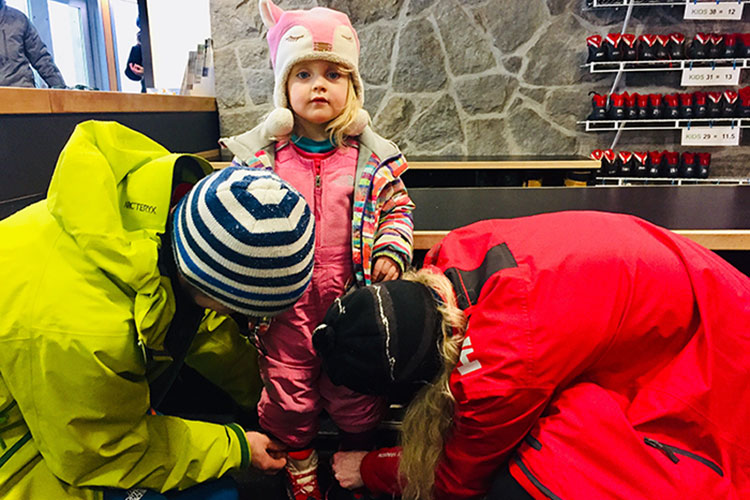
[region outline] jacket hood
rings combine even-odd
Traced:
[[[48,192],[47,201],[48,210],[65,232],[75,241],[81,252],[112,279],[136,292],[136,321],[140,334],[152,327],[165,315],[150,313],[162,309],[167,300],[158,266],[160,235],[166,230],[173,184],[181,181],[182,171],[192,170],[198,179],[212,170],[210,164],[202,158],[191,155],[173,154],[151,139],[116,122],[89,121],[78,124],[59,157]]]

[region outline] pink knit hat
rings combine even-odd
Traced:
[[[296,10],[284,11],[269,0],[259,0],[259,8],[262,20],[268,29],[267,37],[275,79],[274,96],[275,110],[266,118],[266,131],[269,136],[280,137],[291,133],[293,126],[293,117],[286,94],[288,78],[292,68],[298,62],[310,60],[326,60],[340,65],[349,69],[357,99],[362,105],[364,94],[363,83],[358,69],[359,49],[359,39],[347,15],[338,11],[321,7],[316,7],[309,10]],[[364,129],[369,121],[369,115],[362,109],[360,114],[344,133],[348,135],[359,135]]]

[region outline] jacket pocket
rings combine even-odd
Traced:
[[[519,456],[515,456],[513,459],[516,465],[522,472],[526,477],[531,484],[535,487],[542,493],[552,500],[561,500],[561,498],[556,495],[537,478],[526,466],[522,461]]]
[[[714,462],[689,451],[673,446],[665,444],[652,438],[644,437],[645,444],[658,450],[665,454],[674,464],[678,464],[680,461],[680,457],[687,457],[703,464],[716,472],[719,476],[723,477],[724,475],[720,466]]]

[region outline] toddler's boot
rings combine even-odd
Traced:
[[[604,150],[596,149],[591,152],[590,157],[593,160],[599,161],[599,168],[595,171],[595,175],[598,177],[605,175],[606,169],[604,162]]]
[[[698,171],[697,169],[696,156],[695,154],[687,152],[683,152],[681,156],[681,161],[679,173],[681,177],[688,178],[692,178],[697,177]]]
[[[722,34],[711,34],[709,39],[708,50],[708,57],[712,59],[716,59],[724,57],[725,48],[724,37]]]
[[[609,61],[619,61],[622,59],[622,55],[620,51],[620,43],[621,35],[618,33],[610,33],[605,36],[603,44],[606,54],[606,59]]]
[[[739,102],[737,106],[737,115],[739,118],[743,118],[747,119],[750,118],[750,86],[739,89],[738,94]]]
[[[635,166],[634,162],[635,160],[632,153],[627,151],[622,151],[618,153],[617,163],[617,167],[618,175],[624,177],[629,177],[633,175],[634,167]]]
[[[609,119],[614,120],[625,120],[625,94],[616,94],[614,93],[610,95],[610,101],[609,105],[608,114]]]
[[[639,95],[638,93],[629,94],[628,92],[624,92],[623,94],[625,102],[625,119],[630,120],[636,120],[638,117],[638,112],[637,99]]]
[[[664,117],[663,109],[662,94],[649,94],[649,108],[648,119],[660,119]]]
[[[286,483],[287,493],[289,500],[322,500],[323,497],[320,491],[317,474],[318,472],[318,457],[317,452],[313,449],[304,449],[306,450],[293,451],[288,453],[288,460],[286,468]]]
[[[737,56],[738,34],[734,33],[729,34],[724,34],[724,53],[722,57],[728,59],[733,59]]]
[[[670,39],[669,35],[656,35],[655,58],[658,60],[669,60],[670,58],[669,45]]]
[[[694,113],[693,110],[693,94],[689,93],[680,93],[679,96],[680,103],[679,108],[679,114],[680,118],[687,119],[693,118]]]
[[[680,163],[680,156],[678,152],[668,152],[663,152],[663,156],[666,160],[666,164],[664,169],[666,177],[671,178],[675,178],[679,177],[680,171],[679,165]]]
[[[738,35],[738,45],[736,50],[736,54],[738,58],[750,58],[750,33],[743,33]]]
[[[649,94],[636,94],[637,114],[637,118],[640,120],[645,120],[649,118]]]
[[[693,93],[693,108],[694,118],[702,119],[708,117],[707,98],[706,93],[701,91],[697,91]]]
[[[737,117],[738,92],[730,89],[726,89],[723,94],[722,105],[722,117],[729,118]]]
[[[688,54],[690,59],[704,59],[708,57],[708,47],[710,40],[710,35],[703,33],[697,33],[694,37],[692,41],[688,50]]]
[[[650,151],[648,154],[648,177],[659,177],[663,175],[662,171],[663,153],[659,151]]]
[[[612,149],[608,149],[604,151],[603,158],[603,168],[605,176],[617,176],[618,172],[616,157],[615,153]]]
[[[669,55],[671,59],[684,59],[685,55],[685,38],[684,34],[676,32],[669,35],[669,41],[667,47]]]
[[[589,115],[588,120],[592,121],[599,120],[606,120],[607,118],[606,106],[607,100],[607,95],[594,93],[592,97],[592,105],[593,109],[591,114]]]
[[[722,92],[718,91],[711,91],[706,93],[707,99],[707,118],[717,118],[721,117],[723,108],[722,101]]]
[[[621,55],[623,60],[628,61],[635,61],[638,55],[636,42],[637,38],[635,34],[621,34],[620,49]]]
[[[634,162],[634,176],[639,177],[646,177],[648,174],[648,152],[633,152]]]
[[[638,59],[646,61],[655,60],[656,58],[656,36],[651,34],[644,34],[639,37],[638,50]]]
[[[679,95],[675,93],[676,94],[668,94],[663,96],[664,108],[664,118],[674,119],[678,119],[680,117],[679,106]]]
[[[587,63],[606,61],[606,54],[603,45],[603,39],[601,35],[593,35],[588,37],[587,38],[588,56]]]
[[[709,171],[711,160],[711,153],[697,153],[698,161],[698,172],[697,176],[704,179],[709,177]]]

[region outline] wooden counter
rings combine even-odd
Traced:
[[[53,170],[60,152],[77,124],[90,119],[119,122],[148,136],[171,151],[196,153],[210,159],[218,159],[219,118],[215,98],[73,90],[61,90],[0,87],[0,175],[4,179],[0,184],[0,219],[19,209],[44,197]]]
[[[87,113],[146,112],[217,112],[216,98],[204,97],[182,96],[75,90],[62,90],[0,87],[0,115],[13,114]]]

